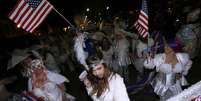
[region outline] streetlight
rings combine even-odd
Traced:
[[[87,8],[86,11],[89,12],[90,10],[91,9]]]
[[[65,33],[67,31],[67,27],[65,27],[63,29]]]
[[[106,10],[109,10],[111,8],[108,6],[107,5]]]

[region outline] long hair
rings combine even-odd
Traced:
[[[104,67],[104,75],[102,79],[101,77],[101,79],[95,76],[94,76],[92,72],[93,72],[93,71],[92,67],[89,71],[88,79],[89,79],[92,85],[93,91],[92,89],[91,95],[97,95],[95,96],[100,97],[104,91],[107,91],[105,90],[109,89],[109,84],[108,80],[112,73],[108,67],[107,67],[105,63],[102,63]]]

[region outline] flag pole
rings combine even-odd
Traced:
[[[71,27],[75,28],[74,25],[71,24],[70,21],[67,20],[54,6],[53,9],[53,10],[61,16]]]

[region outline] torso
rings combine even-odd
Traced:
[[[111,74],[111,77],[110,75],[108,82],[109,80],[109,89],[108,89],[104,92],[103,93],[98,99],[95,95],[92,95],[92,99],[95,101],[114,101],[114,95],[115,87],[114,86],[116,82],[117,84],[116,79],[120,79],[120,76],[117,74],[113,74],[115,75]]]

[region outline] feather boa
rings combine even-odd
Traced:
[[[84,40],[87,36],[85,34],[81,33],[75,38],[74,48],[74,52],[75,50],[77,60],[81,63],[80,64],[84,65],[87,70],[88,70],[88,67],[86,63],[86,59],[88,56],[87,52],[84,51],[85,43],[84,45]]]

